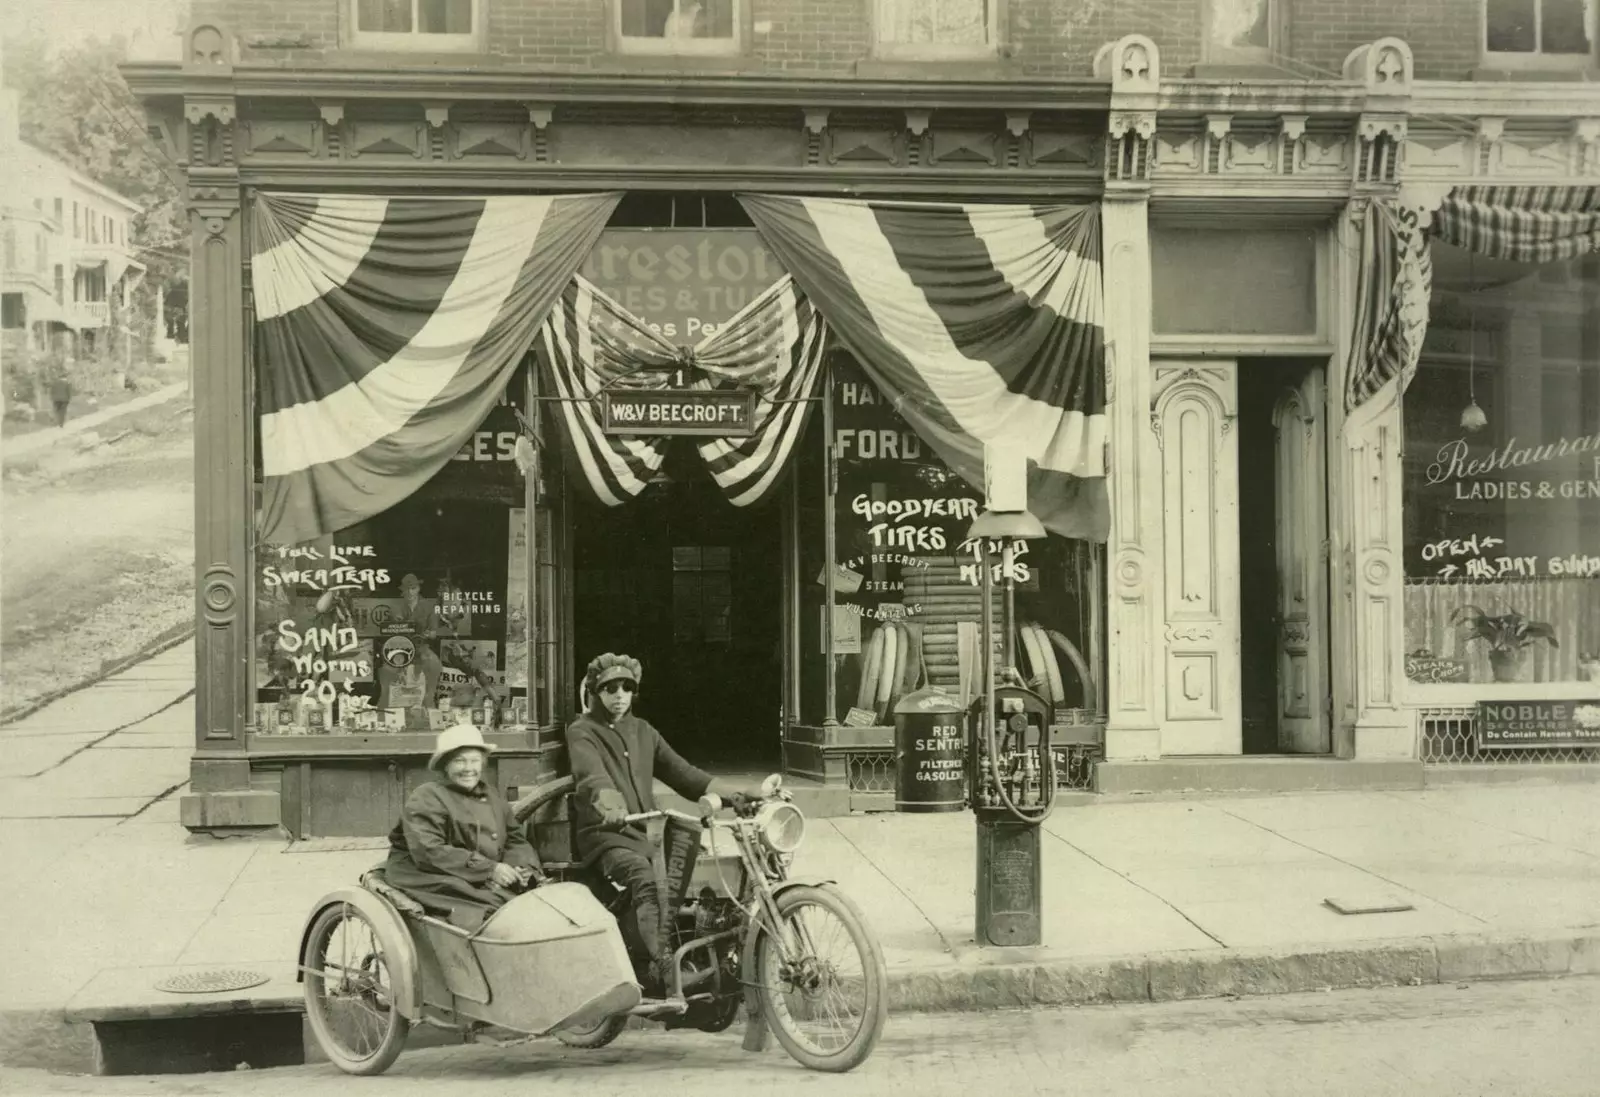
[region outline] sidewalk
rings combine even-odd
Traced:
[[[48,428],[0,441],[0,460],[8,461],[46,449],[64,440],[97,428],[103,424],[125,415],[177,398],[187,392],[187,382],[177,382],[120,404],[74,418],[70,418],[63,428]]]
[[[1405,792],[1329,793],[1192,800],[1102,801],[1059,809],[1044,826],[1044,946],[1034,949],[980,949],[973,944],[974,822],[968,814],[814,819],[795,872],[833,879],[863,909],[885,949],[896,1009],[962,1009],[1280,992],[1328,987],[1600,972],[1600,785],[1524,783]],[[151,986],[174,965],[248,969],[272,977],[264,986],[220,997],[289,1007],[298,993],[293,970],[299,935],[313,900],[381,859],[384,841],[191,838],[176,822],[192,739],[192,641],[0,731],[0,917],[7,928],[0,945],[0,1062],[88,1069],[86,1026],[64,1024],[63,1011],[123,1004],[135,1015],[173,1000]],[[1413,907],[1398,913],[1340,915],[1326,901]]]

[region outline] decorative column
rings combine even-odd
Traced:
[[[1102,48],[1096,58],[1096,74],[1113,82],[1105,162],[1106,178],[1102,212],[1102,255],[1106,316],[1108,411],[1110,419],[1109,487],[1111,527],[1108,548],[1108,658],[1106,754],[1108,761],[1153,758],[1160,754],[1160,724],[1164,690],[1158,676],[1161,537],[1160,493],[1150,420],[1152,385],[1150,357],[1151,279],[1148,222],[1149,184],[1159,86],[1159,52],[1151,39],[1133,34]]]
[[[251,557],[254,522],[251,378],[246,365],[245,235],[235,148],[235,102],[230,89],[185,99],[181,126],[191,240],[190,341],[195,411],[196,745],[191,764],[191,788],[180,804],[181,823],[192,830],[221,831],[279,824],[279,794],[252,791],[246,745],[253,653],[250,633]],[[203,24],[191,28],[186,68],[211,77],[231,75],[231,40],[220,28]]]

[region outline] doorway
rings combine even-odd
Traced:
[[[1245,754],[1322,754],[1331,753],[1331,689],[1328,663],[1329,645],[1325,364],[1303,360],[1263,359],[1239,363],[1239,493],[1240,629],[1242,748]]]
[[[588,661],[602,652],[627,652],[644,664],[636,712],[659,729],[675,749],[692,763],[721,772],[778,768],[781,758],[782,652],[782,529],[775,503],[749,510],[732,506],[705,473],[697,456],[676,445],[664,467],[667,472],[635,499],[615,508],[580,502],[574,509],[572,557],[575,668],[572,680],[580,683]]]

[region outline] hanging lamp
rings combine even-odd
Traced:
[[[1476,299],[1475,264],[1473,254],[1469,252],[1469,347],[1469,403],[1461,412],[1460,427],[1469,432],[1476,432],[1485,428],[1488,423],[1487,415],[1476,402],[1475,393],[1476,313]]]

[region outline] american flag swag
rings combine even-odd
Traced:
[[[340,530],[385,510],[411,495],[455,454],[497,401],[558,295],[594,244],[618,199],[616,194],[450,198],[261,194],[253,205],[255,246],[251,261],[264,497],[261,536],[269,544],[297,544]]]
[[[1029,507],[1053,533],[1104,541],[1110,524],[1105,489],[1105,355],[1098,207],[918,203],[767,196],[740,196],[763,238],[880,390],[950,467],[970,483],[982,485],[984,444],[1025,445],[1030,462]]]
[[[601,427],[599,396],[603,389],[662,387],[662,370],[691,366],[698,374],[688,387],[705,389],[735,385],[756,390],[756,408],[750,437],[712,438],[697,446],[715,481],[733,505],[747,508],[763,501],[780,481],[794,447],[804,432],[825,353],[826,333],[821,319],[787,276],[687,353],[659,336],[625,308],[580,275],[574,277],[539,333],[536,349],[547,394],[560,397],[555,413],[569,461],[596,500],[614,507],[641,493],[665,460],[666,438],[643,436],[608,436]]]
[[[1357,291],[1345,395],[1346,412],[1354,411],[1392,383],[1402,392],[1415,372],[1428,322],[1432,272],[1428,243],[1416,212],[1401,206],[1383,202],[1372,202],[1363,219]]]
[[[1564,262],[1600,249],[1600,186],[1463,186],[1452,189],[1432,216],[1431,232],[1436,239],[1488,257],[1531,263]]]

